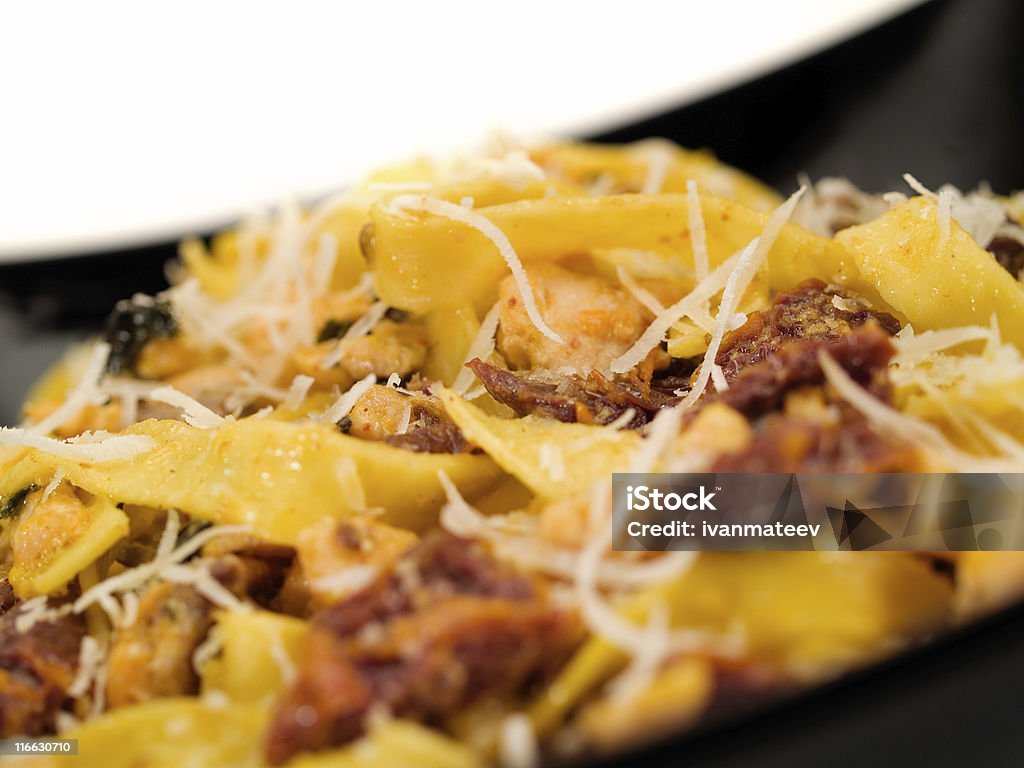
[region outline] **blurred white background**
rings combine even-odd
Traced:
[[[806,56],[911,7],[921,0],[705,0],[701,2],[607,2],[518,0],[514,3],[213,3],[6,3],[0,16],[0,259],[24,259],[146,243],[212,228],[291,193],[307,199],[338,188],[376,164],[426,151],[437,152],[477,143],[497,128],[522,138],[593,133],[691,101]]]

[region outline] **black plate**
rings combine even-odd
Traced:
[[[1015,0],[937,0],[836,48],[767,77],[683,109],[591,138],[618,141],[661,135],[693,147],[710,147],[723,159],[786,191],[795,188],[797,174],[847,176],[868,190],[902,189],[901,174],[909,170],[930,187],[948,180],[964,188],[986,179],[998,193],[1024,187],[1024,4]],[[902,765],[909,766],[1024,766],[1024,608],[1018,607],[872,669],[734,722],[658,743],[602,765],[737,767]],[[113,302],[136,291],[154,292],[163,286],[163,264],[176,253],[170,244],[138,250],[0,268],[0,336],[3,340],[0,423],[14,423],[25,388],[72,341],[94,331]]]

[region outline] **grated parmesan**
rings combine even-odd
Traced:
[[[938,198],[937,213],[938,239],[936,247],[937,252],[942,253],[949,241],[951,230],[951,206],[953,193],[951,187],[945,186],[940,189]]]
[[[361,590],[373,582],[380,573],[376,567],[368,565],[355,565],[310,580],[310,586],[313,590],[339,596],[351,594]]]
[[[897,354],[893,362],[900,366],[909,366],[923,361],[937,352],[969,342],[990,339],[992,335],[992,329],[980,326],[963,326],[954,328],[927,331],[907,337],[899,336],[893,341]]]
[[[315,380],[310,376],[299,374],[294,377],[290,386],[281,404],[283,408],[291,410],[297,410],[306,398]]]
[[[412,412],[412,408],[410,403],[406,402],[404,405],[402,415],[397,426],[396,434],[403,435],[407,433],[410,427]]]
[[[937,427],[900,412],[879,400],[855,382],[835,360],[823,351],[817,356],[822,369],[829,384],[851,405],[859,411],[873,424],[893,434],[901,434],[931,449],[951,465],[962,471],[1009,471],[1016,462],[1005,462],[998,459],[986,459],[965,453],[951,444]]]
[[[663,342],[668,331],[673,325],[684,317],[697,315],[708,300],[723,288],[740,255],[736,254],[721,264],[702,282],[697,284],[691,292],[656,317],[632,347],[611,363],[610,369],[612,373],[627,373],[646,358],[650,351]]]
[[[283,686],[289,686],[298,677],[298,669],[295,663],[288,654],[281,639],[279,634],[270,641],[269,649],[271,658],[277,667],[281,678],[281,682]]]
[[[632,407],[628,407],[625,411],[612,421],[606,424],[604,428],[616,431],[627,427],[636,415],[636,410]]]
[[[152,391],[148,396],[149,400],[168,404],[180,409],[185,422],[191,426],[203,429],[213,429],[223,424],[227,420],[188,395],[170,386],[162,386]]]
[[[206,637],[194,650],[191,657],[191,664],[193,669],[197,675],[202,676],[203,671],[208,663],[221,653],[223,649],[223,641],[215,625],[208,633]]]
[[[45,487],[37,503],[41,504],[48,499],[64,479],[66,474],[64,468],[58,468],[49,482]]]
[[[917,179],[913,175],[908,172],[903,174],[903,179],[911,189],[921,196],[926,197],[933,200],[937,199],[937,194],[926,187]]]
[[[357,402],[376,382],[376,376],[371,373],[356,383],[346,392],[342,395],[318,417],[319,421],[327,423],[337,423],[343,418],[348,415]]]
[[[691,244],[693,254],[695,275],[698,282],[706,279],[709,273],[709,257],[706,240],[706,233],[700,199],[698,194],[696,182],[690,178],[687,182],[688,206],[688,216]]]
[[[539,445],[539,460],[541,465],[545,470],[552,481],[559,482],[565,479],[566,470],[565,466],[564,457],[561,448],[548,440]]]
[[[649,291],[639,284],[633,276],[622,266],[618,265],[616,268],[616,274],[620,282],[633,297],[656,316],[662,314],[665,310],[664,305]]]
[[[639,626],[623,616],[602,596],[598,589],[599,577],[609,544],[608,531],[602,527],[610,521],[611,488],[608,482],[595,483],[590,502],[592,536],[580,553],[575,582],[575,594],[585,621],[592,632],[634,657],[652,655],[652,641],[647,627]],[[736,656],[742,649],[742,642],[738,637],[720,636],[701,630],[666,630],[656,641],[660,658],[667,658],[678,653],[699,651],[722,657]],[[670,552],[661,556],[675,567],[675,577],[681,575],[694,565],[698,556],[697,552]]]
[[[86,432],[76,438],[72,438],[62,441],[29,432],[20,428],[0,427],[0,445],[33,448],[69,460],[90,463],[99,463],[131,459],[154,448],[156,444],[152,438],[144,435],[102,435]]]
[[[728,327],[747,288],[762,265],[775,241],[807,188],[802,187],[770,215],[761,236],[754,239],[741,254],[734,269],[726,281],[708,349],[694,385],[681,403],[682,409],[692,407],[703,393],[709,380],[713,378],[717,388],[724,389],[726,385],[724,375],[715,360]]]
[[[528,715],[521,713],[514,713],[503,718],[500,728],[499,743],[499,757],[502,768],[536,768],[541,764],[540,751],[532,722]]]
[[[474,380],[474,374],[472,370],[465,367],[465,364],[476,358],[486,360],[493,352],[495,348],[495,335],[499,324],[501,304],[498,300],[488,311],[481,322],[480,327],[469,347],[461,368],[453,383],[453,389],[464,395]]]
[[[683,409],[677,406],[659,410],[654,418],[647,426],[647,434],[641,445],[631,458],[629,472],[644,473],[655,471],[659,459],[667,449],[675,437],[679,434],[683,413]]]
[[[647,163],[648,171],[640,191],[641,194],[658,194],[663,190],[664,183],[673,160],[672,152],[669,146],[664,143],[656,141],[650,141],[635,145],[634,152]]]
[[[187,565],[177,564],[168,565],[158,574],[162,580],[194,587],[196,591],[216,606],[227,610],[242,611],[250,611],[250,606],[238,598],[211,575],[209,562],[201,559]]]
[[[63,402],[53,413],[36,423],[27,427],[28,431],[40,435],[48,435],[60,426],[73,420],[87,407],[101,404],[107,400],[106,394],[102,391],[100,384],[104,376],[107,362],[111,349],[109,344],[97,342],[93,346],[75,389],[67,394]]]
[[[221,525],[205,529],[165,554],[158,555],[152,560],[105,579],[84,591],[70,606],[75,613],[81,613],[92,605],[99,604],[105,597],[139,588],[153,579],[162,577],[171,567],[179,565],[201,549],[207,543],[218,536],[249,532],[248,526],[232,525]]]

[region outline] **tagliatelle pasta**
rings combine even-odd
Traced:
[[[67,354],[28,396],[21,425],[0,431],[0,737],[57,734],[79,739],[80,765],[513,766],[613,752],[701,723],[725,701],[724,678],[743,697],[772,698],[808,688],[921,642],[1024,594],[1024,556],[1015,552],[631,553],[612,549],[612,472],[1014,472],[1024,468],[1024,236],[1012,201],[945,188],[914,197],[865,195],[844,181],[826,180],[788,199],[715,159],[662,141],[617,147],[559,143],[393,166],[307,211],[291,204],[203,243],[188,240],[172,287],[118,303],[100,337]]]

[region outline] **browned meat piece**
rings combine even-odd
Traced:
[[[837,308],[833,302],[836,296],[840,303],[852,300],[846,293],[827,287],[821,280],[811,279],[799,283],[793,290],[776,294],[772,307],[764,311],[751,314],[743,325],[726,335],[715,360],[730,383],[742,370],[767,358],[794,340],[811,338],[826,341],[838,340],[873,319],[887,334],[892,335],[900,330],[899,322],[890,315],[864,308],[853,311]]]
[[[834,356],[848,361],[851,374],[863,383],[861,372],[885,364],[893,352],[886,338],[899,330],[899,322],[893,316],[864,308],[842,309],[854,299],[818,280],[806,280],[791,291],[779,293],[770,309],[752,314],[744,325],[727,335],[716,358],[728,381],[737,384],[726,392],[705,398],[706,403],[717,399],[752,417],[777,408],[786,392],[799,385],[820,383],[822,376],[816,360],[817,351],[827,347]],[[576,375],[555,379],[505,371],[476,359],[468,363],[493,397],[522,415],[535,414],[561,421],[607,424],[631,408],[636,412],[628,426],[635,429],[650,421],[658,410],[680,402],[675,392],[688,389],[690,380],[679,374],[689,370],[666,370],[648,383],[612,381],[593,370],[586,378]],[[853,332],[870,323],[878,336],[852,336]]]
[[[756,422],[752,441],[740,451],[722,456],[712,465],[712,471],[742,472],[848,471],[853,472],[912,471],[922,469],[922,456],[916,448],[899,437],[877,433],[860,413],[841,401],[826,409],[829,394],[817,356],[825,350],[853,379],[885,403],[892,398],[886,369],[894,351],[889,335],[871,318],[838,338],[825,335],[807,337],[787,343],[766,358],[739,371],[726,391],[712,393],[702,402],[727,404]],[[815,393],[805,400],[819,403],[816,408],[800,407],[794,395]]]
[[[352,518],[341,521],[326,519],[301,531],[297,539],[298,562],[314,603],[320,608],[335,604],[359,591],[363,585],[340,584],[332,580],[332,575],[357,567],[375,568],[378,573],[390,570],[401,557],[418,542],[418,537],[410,531],[390,526],[372,518]]]
[[[781,414],[768,415],[758,426],[751,443],[741,451],[720,457],[709,469],[714,472],[891,472],[922,471],[926,468],[919,449],[897,436],[887,436],[876,431],[858,414],[844,411],[843,417],[833,423],[829,423]]]
[[[401,559],[392,571],[350,599],[322,611],[316,618],[316,623],[327,627],[340,637],[351,636],[370,623],[386,621],[398,615],[412,612],[428,601],[447,595],[458,594],[526,601],[535,595],[536,587],[531,580],[495,560],[480,543],[441,533],[435,533],[427,536]]]
[[[438,401],[425,398],[415,397],[411,403],[412,410],[409,430],[403,434],[388,435],[384,440],[386,443],[418,452],[454,454],[477,451],[475,447],[467,441],[459,428],[447,415]]]
[[[53,621],[39,622],[25,632],[19,632],[14,625],[21,608],[14,608],[0,616],[0,737],[37,736],[54,732],[56,715],[66,703],[66,692],[77,672],[79,647],[86,630],[81,616],[71,615]]]
[[[467,442],[459,429],[450,419],[439,402],[434,398],[429,397],[427,392],[407,394],[387,386],[373,385],[358,400],[347,417],[338,426],[346,433],[358,438],[384,442],[413,451],[432,453],[459,453],[471,451],[473,447]],[[408,424],[403,433],[400,425],[408,415]]]
[[[267,760],[279,765],[299,752],[343,744],[361,735],[370,710],[380,705],[397,715],[435,722],[484,696],[511,693],[550,676],[565,661],[582,636],[577,616],[547,603],[540,585],[494,560],[480,544],[438,532],[424,539],[387,574],[350,599],[323,611],[314,618],[297,680],[278,703],[265,744]]]
[[[2,615],[12,608],[17,604],[17,599],[15,595],[13,587],[7,578],[2,578],[0,581],[0,615]]]
[[[710,393],[701,403],[719,402],[729,406],[752,419],[774,410],[781,406],[786,395],[796,388],[821,384],[825,379],[818,360],[819,351],[824,350],[840,364],[853,379],[877,396],[887,400],[889,393],[889,385],[885,368],[895,351],[886,332],[874,321],[839,337],[813,336],[789,342],[758,362],[749,364],[735,375],[727,391]]]
[[[798,471],[897,471],[920,469],[923,461],[919,451],[898,437],[878,434],[859,413],[841,402],[826,413],[827,387],[817,356],[825,350],[854,380],[884,402],[892,397],[886,369],[894,351],[889,336],[900,328],[893,317],[865,309],[840,309],[850,298],[827,288],[822,282],[809,279],[790,292],[779,294],[770,310],[752,315],[743,326],[727,336],[716,359],[731,383],[727,390],[708,394],[701,404],[720,403],[739,411],[754,422],[753,440],[742,450],[720,457],[711,468],[715,471],[793,472]],[[819,394],[821,413],[795,411],[790,408],[792,394],[810,390]]]
[[[1015,238],[1004,236],[996,236],[985,248],[993,254],[998,263],[1002,266],[1012,275],[1018,279],[1021,272],[1024,267],[1024,244]]]
[[[678,404],[679,398],[652,387],[644,394],[626,383],[609,380],[596,371],[591,371],[586,378],[573,374],[557,382],[541,380],[527,375],[503,370],[475,358],[467,364],[477,375],[489,393],[498,401],[510,407],[520,415],[534,414],[564,422],[608,424],[631,408],[634,413],[627,426],[634,429],[648,423],[659,409]]]
[[[391,387],[382,385],[372,385],[358,398],[343,424],[344,432],[358,438],[377,441],[398,433],[401,428],[401,423],[407,412],[410,413],[410,427],[412,427],[411,409],[414,403],[411,397]]]
[[[109,707],[124,706],[166,696],[193,694],[198,691],[198,679],[192,665],[192,654],[205,637],[212,624],[212,605],[190,585],[162,582],[148,589],[141,598],[136,623],[117,632],[111,649],[107,693]]]
[[[251,598],[261,605],[268,607],[282,588],[288,571],[295,559],[296,553],[292,547],[264,541],[250,535],[239,534],[218,537],[207,544],[202,551],[203,556],[213,558],[210,574],[238,598]]]

